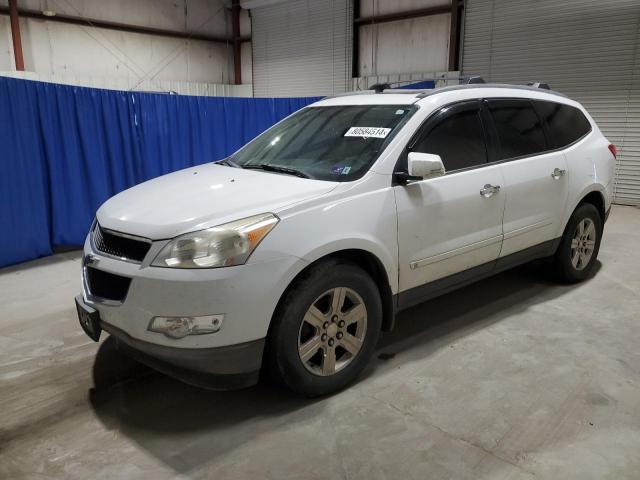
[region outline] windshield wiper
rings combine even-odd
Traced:
[[[279,173],[287,174],[309,179],[313,178],[313,177],[301,171],[292,168],[281,166],[269,164],[244,164],[241,168],[250,169],[260,169],[265,171],[269,171]]]
[[[239,165],[228,158],[217,162],[214,163],[218,164],[232,167],[236,168],[239,168]]]

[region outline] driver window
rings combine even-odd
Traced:
[[[411,151],[440,155],[447,172],[471,167],[487,163],[487,154],[482,123],[478,109],[469,109],[450,114],[427,132],[414,146]]]

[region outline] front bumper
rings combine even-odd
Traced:
[[[125,332],[102,321],[101,327],[114,338],[118,347],[140,362],[154,369],[187,383],[201,387],[213,389],[234,389],[248,387],[258,382],[265,340],[263,339],[225,347],[198,349],[179,349],[162,346],[134,339]]]
[[[243,388],[257,383],[261,367],[265,338],[240,344],[214,348],[176,348],[159,345],[133,338],[124,331],[100,319],[98,312],[85,302],[81,296],[76,296],[76,302],[81,326],[92,339],[98,341],[101,329],[107,331],[115,341],[117,347],[136,359],[152,368],[190,384],[213,389],[230,389]],[[92,317],[89,321],[79,313],[88,308]]]
[[[152,267],[109,258],[92,249],[88,241],[85,245],[85,258],[91,257],[91,267],[108,273],[131,279],[125,298],[121,302],[105,301],[93,295],[89,288],[83,271],[83,302],[99,312],[101,320],[125,332],[134,339],[178,349],[224,347],[248,342],[266,337],[273,312],[282,294],[293,279],[306,263],[295,257],[287,257],[233,267],[196,270]],[[207,315],[224,315],[223,325],[217,333],[202,335],[192,335],[176,340],[159,333],[149,331],[150,322],[154,316],[179,317],[197,317]]]
[[[84,248],[83,274],[83,293],[79,301],[99,313],[99,325],[112,335],[118,346],[151,367],[192,384],[213,388],[239,388],[256,383],[261,365],[265,340],[273,312],[284,290],[306,262],[292,256],[227,268],[188,270],[153,267],[144,262],[138,264],[108,257],[93,249],[88,239]],[[152,318],[158,316],[198,317],[206,315],[224,315],[222,327],[215,333],[188,336],[176,339],[148,330]],[[123,300],[107,301],[91,293],[86,274],[88,267],[131,280]]]

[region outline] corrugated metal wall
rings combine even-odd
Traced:
[[[351,0],[297,0],[280,4],[252,9],[253,80],[255,96],[312,96],[327,95],[343,92],[351,87],[351,70],[352,30],[353,16]]]
[[[596,120],[603,132],[619,149],[615,191],[615,203],[640,205],[640,0],[537,0],[466,0],[462,68],[464,74],[477,74],[493,82],[521,83],[531,80],[546,81],[555,89],[583,103]]]

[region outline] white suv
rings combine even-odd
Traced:
[[[147,182],[119,194],[101,206],[84,246],[83,293],[75,299],[82,327],[97,342],[102,328],[144,363],[194,384],[225,388],[242,387],[257,382],[259,371],[266,371],[294,391],[311,396],[332,392],[352,382],[371,358],[381,331],[392,330],[396,312],[474,281],[537,258],[551,257],[561,280],[573,282],[585,279],[594,265],[611,200],[616,151],[581,105],[553,91],[539,88],[484,84],[451,87],[427,91],[368,91],[324,99],[284,119],[225,160],[176,172]]]

